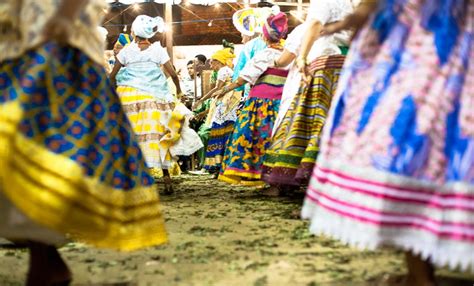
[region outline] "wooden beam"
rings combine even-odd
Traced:
[[[172,13],[172,6],[173,0],[166,0],[165,5],[165,21],[167,29],[166,30],[165,34],[166,44],[166,48],[171,60],[171,63],[173,63],[173,31],[172,24],[173,20]]]
[[[299,2],[270,2],[273,4],[280,6],[285,6],[302,7],[309,7],[310,5],[310,3],[304,3],[301,1],[297,1]]]

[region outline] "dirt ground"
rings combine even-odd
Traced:
[[[307,230],[307,222],[292,218],[291,213],[301,205],[302,196],[290,198],[267,198],[260,196],[258,190],[232,186],[212,180],[210,176],[197,176],[185,175],[175,180],[175,194],[161,198],[170,242],[165,245],[131,253],[120,253],[112,251],[95,249],[79,243],[69,243],[60,250],[74,274],[73,285],[248,285],[254,286],[277,285],[387,285],[388,276],[404,274],[403,254],[394,250],[370,251],[361,251],[347,247],[329,238],[311,236]],[[5,241],[0,241],[0,285],[23,285],[27,269],[28,257],[26,249],[14,249]],[[446,270],[437,270],[440,285],[474,285],[474,276]]]

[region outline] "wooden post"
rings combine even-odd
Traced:
[[[167,28],[165,33],[166,41],[166,48],[171,60],[171,63],[174,63],[173,58],[173,34],[172,21],[173,23],[172,10],[173,0],[166,0],[165,5],[165,19],[166,26]]]

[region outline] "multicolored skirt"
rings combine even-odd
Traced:
[[[0,187],[1,197],[38,226],[101,247],[129,250],[160,244],[166,241],[163,219],[159,207],[159,198],[130,124],[122,109],[120,101],[106,76],[104,68],[94,62],[80,50],[50,42],[25,53],[22,57],[0,63]],[[38,240],[33,232],[27,236],[17,235],[13,232],[16,222],[2,216],[0,220],[0,232],[6,229],[10,238]]]
[[[261,180],[261,169],[265,153],[270,145],[273,126],[279,107],[282,92],[288,71],[284,70],[270,68],[259,78],[250,92],[249,97],[240,113],[235,125],[234,131],[230,138],[225,151],[224,159],[219,180],[234,184],[258,186],[265,185]]]
[[[173,112],[177,102],[162,102],[158,100],[152,95],[133,87],[125,86],[118,86],[117,91],[124,110],[130,121],[147,164],[148,168],[167,169],[171,169],[176,160],[172,155],[169,148],[180,140],[180,132],[185,120],[185,116],[178,112]]]
[[[341,55],[319,57],[310,66],[313,76],[309,87],[302,81],[298,92],[294,97],[281,123],[277,128],[270,147],[267,151],[262,172],[263,180],[272,185],[307,185],[319,151],[319,143],[321,134],[338,80],[345,57]]]
[[[229,137],[232,133],[234,129],[234,121],[227,121],[222,124],[213,123],[211,128],[210,133],[209,139],[207,144],[205,161],[204,168],[212,172],[218,172],[221,168],[222,163],[227,141]]]
[[[420,255],[438,266],[447,265],[452,268],[474,271],[474,47],[473,43],[474,23],[474,2],[466,0],[448,2],[444,5],[434,5],[429,1],[409,0],[381,1],[380,9],[373,18],[377,22],[369,22],[352,45],[323,134],[320,154],[307,193],[302,213],[303,217],[311,219],[310,232],[328,234],[354,246],[373,249],[379,246],[394,246]]]

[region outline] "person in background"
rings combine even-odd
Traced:
[[[196,64],[196,65],[200,65],[202,66],[206,65],[207,59],[207,57],[205,55],[199,54],[195,56]]]
[[[110,77],[113,83],[117,74],[122,67],[126,67],[125,72],[117,83],[117,91],[137,136],[146,160],[148,167],[163,170],[165,193],[170,195],[173,191],[169,169],[176,165],[176,158],[181,155],[186,156],[194,153],[202,147],[198,135],[189,126],[189,120],[192,116],[192,112],[187,109],[170,91],[166,78],[161,69],[162,66],[174,81],[178,95],[182,94],[178,78],[166,50],[161,46],[160,42],[150,43],[149,39],[164,29],[164,21],[159,17],[154,18],[144,15],[139,15],[132,24],[132,30],[135,37],[134,42],[129,44],[122,49],[117,56],[117,61]]]
[[[133,36],[132,36],[128,34],[120,33],[120,34],[115,44],[114,43],[113,51],[115,55],[115,56],[127,45],[133,42]]]
[[[195,61],[191,60],[186,64],[187,76],[182,77],[181,83],[186,104],[190,109],[196,100],[200,100],[202,92],[201,91],[201,79],[199,75],[195,71]]]
[[[209,110],[212,102],[212,98],[206,100],[199,106],[193,110],[195,116],[192,122],[193,129],[197,131],[202,143],[203,143],[204,147],[200,149],[197,153],[199,165],[198,166],[198,170],[189,172],[192,174],[198,175],[209,174],[204,167],[207,147],[208,142],[210,133],[210,121],[205,119],[208,117]],[[199,98],[196,100],[202,99],[202,83],[201,72],[206,66],[207,58],[201,54],[197,54],[194,59],[194,64],[192,68],[193,72],[198,80],[197,82]],[[188,70],[192,67],[188,63]],[[194,101],[193,104],[194,105],[197,101]]]
[[[257,53],[241,72],[238,80],[226,86],[218,93],[222,95],[246,83],[252,84],[252,88],[236,121],[234,130],[227,144],[219,180],[235,184],[259,186],[263,185],[261,178],[261,169],[265,152],[271,141],[271,133],[278,110],[283,88],[288,70],[271,67],[275,59],[279,58],[283,51],[282,40],[286,35],[288,28],[288,20],[286,14],[279,12],[278,14],[269,16],[263,28],[263,37],[268,47]]]
[[[128,251],[161,244],[167,240],[162,216],[159,207],[159,198],[133,131],[116,93],[107,78],[103,64],[104,43],[95,27],[101,23],[101,12],[108,7],[105,0],[68,0],[58,1],[24,0],[20,1],[5,1],[1,4],[0,23],[0,72],[3,80],[0,87],[0,236],[27,244],[30,252],[29,267],[25,285],[68,285],[72,279],[72,274],[56,248],[70,240],[78,240],[94,246]]]
[[[201,97],[201,78],[196,75],[194,68],[195,68],[195,64],[193,60],[187,62],[186,70],[187,68],[187,74],[181,77],[180,83],[183,89],[183,98],[179,99],[186,105],[187,108],[191,109],[194,102]],[[191,170],[192,166],[192,156],[180,156],[178,162],[182,171],[187,173]],[[195,111],[194,116],[190,123],[190,127],[197,132],[199,131],[199,128],[202,122],[200,116],[196,117],[197,113]],[[197,152],[201,152],[202,148]],[[204,146],[207,145],[203,142]],[[202,142],[201,135],[200,137]]]
[[[249,8],[241,10],[234,13],[233,18],[233,23],[236,29],[241,33],[242,43],[244,45],[238,56],[234,69],[234,74],[232,80],[234,83],[238,78],[241,71],[254,56],[258,52],[266,48],[266,43],[261,36],[261,30],[258,26],[259,22],[263,22],[267,19],[259,20],[261,19],[255,19],[255,13],[250,13]],[[244,102],[247,97],[250,90],[250,84],[246,84],[236,88],[235,91],[242,92],[242,102]],[[271,9],[267,8],[253,8],[254,10],[258,9],[262,10],[264,9],[268,10],[268,17],[270,14]]]
[[[211,67],[217,74],[217,79],[215,87],[211,90],[202,98],[196,104],[197,107],[205,103],[207,99],[212,99],[207,116],[205,124],[210,127],[210,132],[205,157],[204,168],[211,173],[218,174],[221,165],[226,143],[229,136],[232,132],[236,116],[236,107],[229,109],[227,98],[217,98],[216,94],[225,84],[230,82],[232,78],[233,72],[230,67],[235,56],[229,48],[224,48],[214,53],[211,58]]]
[[[310,231],[316,234],[325,234],[357,247],[373,249],[390,246],[405,251],[408,272],[405,285],[437,285],[434,274],[434,266],[474,272],[474,115],[474,47],[473,43],[474,23],[474,2],[469,0],[450,1],[380,0],[378,4],[374,1],[362,1],[355,11],[341,21],[329,23],[322,28],[324,36],[352,28],[359,31],[352,43],[323,134],[320,152],[305,199],[302,216],[311,220]],[[302,53],[298,61],[301,71],[306,72],[306,54]]]

